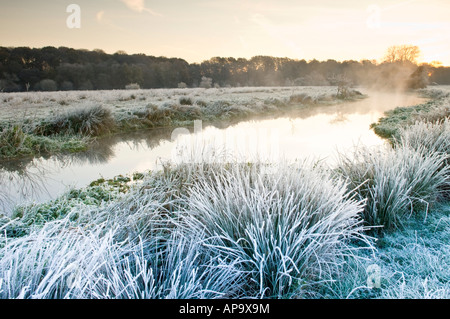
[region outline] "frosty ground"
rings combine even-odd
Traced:
[[[5,298],[450,298],[449,165],[450,124],[448,118],[449,92],[430,90],[425,92],[434,100],[411,111],[400,108],[389,113],[373,127],[382,127],[391,143],[378,149],[356,148],[354,157],[342,155],[338,167],[330,167],[318,162],[285,163],[235,162],[165,164],[164,170],[106,180],[94,181],[89,187],[72,191],[51,202],[18,207],[11,218],[3,217],[0,224],[0,297]],[[249,98],[249,109],[257,105],[262,108],[277,109],[275,99],[284,103],[297,99],[326,102],[335,103],[320,89],[311,88],[309,94],[284,88],[245,89],[229,89],[240,102],[228,106],[244,105],[244,97]],[[171,99],[179,105],[197,106],[195,91],[180,91],[183,96],[171,96],[168,90],[155,109],[164,108],[164,99]],[[135,92],[106,92],[134,97],[112,111],[113,117],[132,116],[139,104],[132,106],[126,103],[144,97]],[[223,100],[217,90],[212,96],[202,95],[201,100],[208,106]],[[44,120],[50,109],[36,106],[35,112]],[[68,97],[64,102],[53,101],[59,105],[72,103]],[[182,98],[188,98],[191,104],[181,104]],[[4,103],[14,104],[14,98]]]

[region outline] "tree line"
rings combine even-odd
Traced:
[[[64,47],[29,48],[25,47],[0,47],[0,91],[7,92],[29,91],[102,90],[133,88],[140,88],[215,87],[319,85],[337,85],[344,81],[353,85],[397,87],[422,87],[428,83],[450,84],[450,68],[441,66],[418,65],[413,57],[407,57],[394,51],[401,51],[401,47],[391,47],[382,64],[372,60],[355,61],[351,60],[340,62],[330,59],[326,61],[304,60],[266,56],[255,56],[250,59],[225,57],[215,57],[200,63],[189,63],[182,59],[150,56],[142,54],[129,55],[122,51],[112,54],[108,54],[101,50],[80,50]],[[405,52],[410,52],[410,46],[404,48]]]

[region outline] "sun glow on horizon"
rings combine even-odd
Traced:
[[[447,14],[450,10],[450,4],[437,0],[390,1],[382,0],[373,5],[354,0],[337,1],[325,0],[312,4],[306,1],[282,0],[278,1],[264,0],[256,2],[251,0],[208,1],[196,0],[185,2],[170,0],[159,2],[140,0],[102,0],[96,1],[78,0],[77,4],[81,7],[82,28],[78,29],[69,29],[65,26],[67,2],[37,1],[10,2],[2,5],[0,16],[0,36],[3,46],[19,46],[40,47],[51,46],[93,50],[97,48],[111,54],[121,50],[131,54],[143,53],[147,55],[180,58],[190,63],[200,63],[213,57],[249,58],[261,55],[297,59],[326,61],[331,58],[338,61],[353,60],[380,60],[388,47],[402,43],[417,45],[424,54],[423,62],[441,61],[442,65],[450,65],[450,43],[447,38],[450,30]]]

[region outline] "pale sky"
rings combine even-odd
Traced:
[[[445,65],[450,66],[450,0],[317,0],[313,1],[293,0],[267,0],[263,1],[243,0],[91,0],[0,0],[0,46],[26,46],[39,48],[46,46],[64,46],[79,49],[101,49],[110,54],[122,50],[130,54],[139,53],[150,55],[182,58],[189,62],[201,62],[215,56],[248,58],[258,55],[266,55],[296,59],[343,60],[381,59],[389,45],[410,44],[419,46],[422,52],[421,62],[441,61]],[[66,21],[71,14],[65,10],[71,4],[77,4],[81,9],[81,28],[68,28]]]

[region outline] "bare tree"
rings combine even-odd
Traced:
[[[410,62],[417,65],[417,60],[420,55],[420,50],[418,46],[410,45],[396,45],[389,47],[384,58],[384,62],[394,63],[395,62],[400,62],[404,63],[406,62]]]

